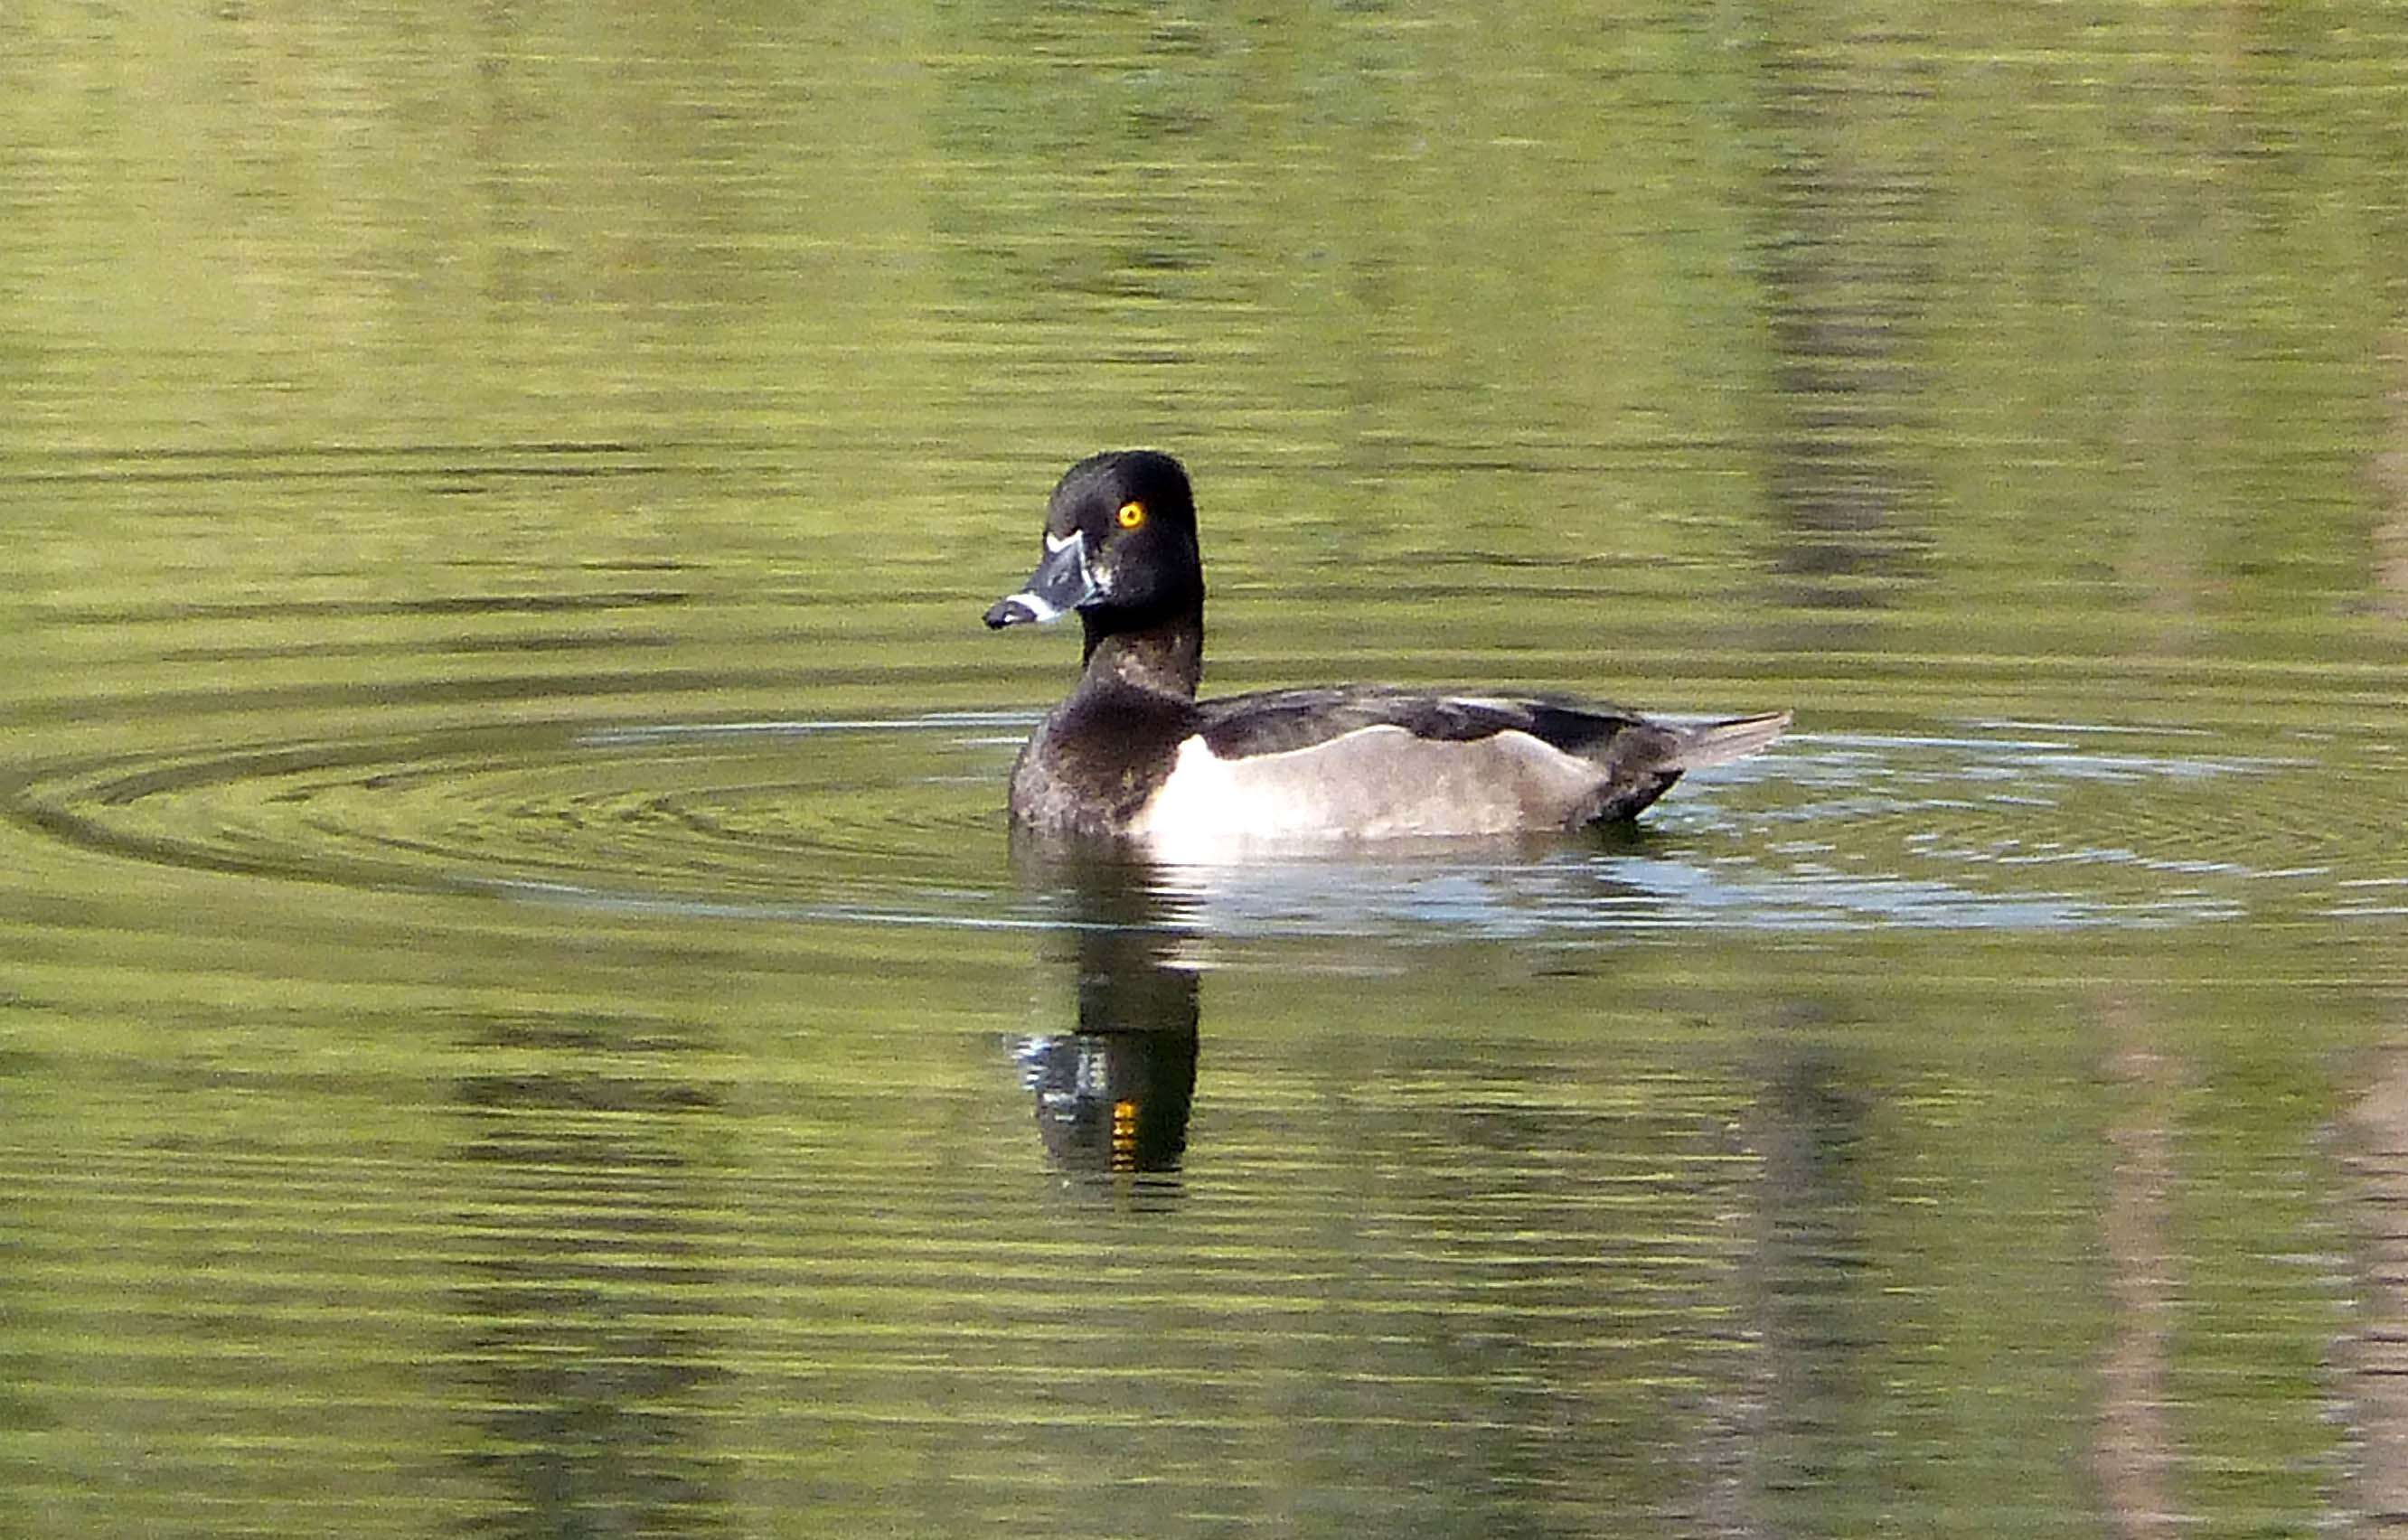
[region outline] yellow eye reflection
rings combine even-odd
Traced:
[[[1135,501],[1123,503],[1117,510],[1116,519],[1120,527],[1125,530],[1135,530],[1145,521],[1146,510],[1141,503]]]

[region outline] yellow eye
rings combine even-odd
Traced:
[[[1133,530],[1143,523],[1146,514],[1144,506],[1139,502],[1131,501],[1124,504],[1117,509],[1116,520],[1121,528]]]

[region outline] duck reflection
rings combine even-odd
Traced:
[[[1047,1152],[1066,1172],[1100,1174],[1175,1172],[1182,1163],[1198,1061],[1197,975],[1176,956],[1182,940],[1154,867],[1112,853],[1051,842],[1014,841],[1014,871],[1025,889],[1044,893],[1057,906],[1062,925],[1046,933],[1045,959],[1070,967],[1076,979],[1076,1030],[1025,1039],[1018,1053]]]

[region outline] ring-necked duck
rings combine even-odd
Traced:
[[[1192,492],[1183,467],[1168,454],[1140,450],[1100,453],[1071,466],[1053,492],[1045,525],[1043,560],[1024,589],[995,604],[983,617],[989,628],[1054,620],[1075,609],[1085,627],[1084,669],[1073,692],[1043,719],[1016,760],[1008,799],[1014,822],[1040,832],[1128,839],[1169,859],[1195,859],[1294,841],[1504,834],[1631,818],[1689,770],[1723,763],[1765,748],[1790,723],[1785,711],[1691,727],[1658,723],[1612,706],[1567,699],[1438,695],[1361,686],[1269,691],[1199,702],[1204,590]]]

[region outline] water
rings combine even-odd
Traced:
[[[955,5],[859,17],[141,12],[38,5],[0,19],[0,490],[11,560],[0,689],[0,1487],[10,1533],[2378,1533],[2408,1508],[2400,1369],[2408,1006],[2408,361],[2402,338],[2408,21],[2370,9],[1500,14],[1367,6],[1285,16]],[[1074,663],[1068,635],[984,633],[979,612],[1027,571],[1045,490],[1072,458],[1126,442],[1175,449],[1197,474],[1211,593],[1208,690],[1351,679],[1584,691],[1663,712],[1797,711],[1773,753],[1686,780],[1631,831],[1167,871],[1013,848],[998,814],[1011,752]]]

